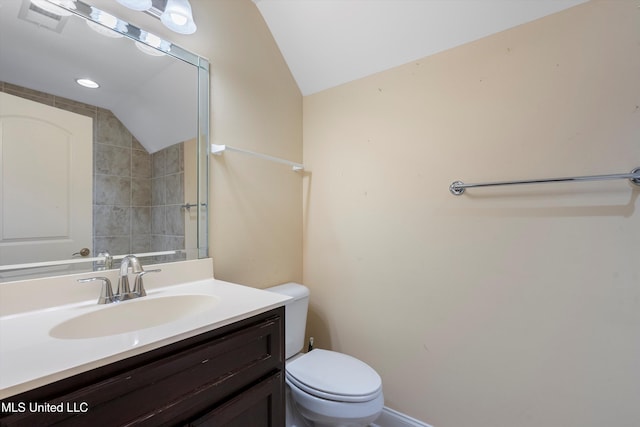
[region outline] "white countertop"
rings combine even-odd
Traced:
[[[175,295],[203,295],[214,296],[217,300],[212,310],[200,311],[160,325],[121,334],[79,339],[62,339],[51,336],[50,331],[55,325],[80,315],[98,310],[108,309],[111,304],[97,305],[95,299],[58,306],[8,314],[0,316],[0,398],[4,398],[83,372],[167,345],[238,321],[283,305],[290,297],[244,286],[209,278],[176,285],[147,288],[147,299],[159,298]],[[116,304],[134,304],[142,299]]]

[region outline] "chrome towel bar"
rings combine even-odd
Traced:
[[[466,184],[461,181],[456,181],[451,184],[449,188],[450,192],[454,195],[460,195],[464,193],[466,188],[513,185],[522,184],[534,184],[560,182],[574,182],[593,181],[604,180],[625,179],[629,179],[631,183],[640,186],[640,167],[633,169],[630,173],[622,174],[599,175],[574,177],[554,178],[526,180],[509,181],[485,183],[474,183]]]

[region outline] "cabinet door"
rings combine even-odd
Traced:
[[[283,388],[282,373],[279,372],[252,387],[188,425],[192,427],[283,427],[285,422],[284,393]]]

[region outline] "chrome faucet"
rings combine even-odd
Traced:
[[[129,266],[131,266],[132,272],[135,274],[142,273],[143,270],[138,258],[133,255],[127,255],[121,261],[118,285],[116,295],[120,301],[136,298],[141,296],[131,291],[129,283],[128,274]]]
[[[95,281],[102,281],[102,287],[101,294],[98,300],[97,304],[107,304],[111,303],[118,302],[118,298],[113,293],[111,282],[108,278],[104,277],[91,277],[93,278],[79,279],[78,278],[78,282],[85,283]]]
[[[152,270],[149,270],[143,271],[137,274],[135,279],[133,293],[134,293],[139,297],[147,296],[143,281],[143,276],[149,273],[154,273],[159,272],[162,270],[160,269],[156,269]]]
[[[107,304],[146,296],[146,292],[144,288],[143,280],[143,276],[148,273],[160,272],[160,269],[150,270],[145,271],[137,257],[133,255],[126,255],[121,262],[117,290],[114,295],[110,279],[103,277],[96,277],[84,279],[80,279],[77,281],[83,283],[95,281],[101,281],[103,284],[101,294],[98,300],[98,304]],[[130,266],[136,276],[133,291],[131,290],[129,282],[128,274]]]

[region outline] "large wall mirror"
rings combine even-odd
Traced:
[[[209,64],[207,60],[81,1],[70,1],[62,8],[49,0],[0,0],[0,282],[117,267],[119,258],[132,253],[141,256],[145,264],[207,257],[207,239]],[[80,86],[76,79],[94,80],[100,86],[95,88]]]

